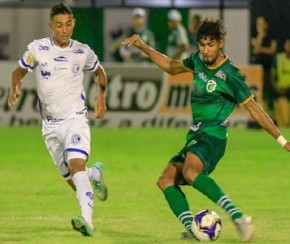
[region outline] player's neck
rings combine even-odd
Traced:
[[[221,65],[227,57],[224,54],[220,53],[214,63],[207,66],[209,69],[212,69],[217,67]]]
[[[63,48],[65,48],[69,46],[71,41],[70,39],[68,42],[60,42],[53,37],[52,36],[53,43],[57,46]]]

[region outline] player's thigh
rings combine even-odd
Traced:
[[[73,159],[82,159],[86,162],[88,159],[90,152],[90,129],[87,122],[87,119],[83,118],[79,119],[80,118],[76,119],[72,119],[65,122],[67,123],[62,127],[61,134],[62,138],[63,136],[64,146],[64,158],[67,163]]]
[[[182,176],[182,172],[183,164],[179,162],[171,162],[169,163],[168,163],[158,180],[157,184],[161,190],[163,190],[170,186],[174,185],[178,185],[178,182],[181,181]]]
[[[201,160],[198,156],[191,152],[187,152],[185,161],[182,173],[183,173],[183,176],[189,185],[192,185],[193,182],[198,175],[203,172],[204,166],[203,162]]]
[[[53,131],[43,135],[43,137],[45,141],[46,146],[50,154],[52,159],[60,174],[67,180],[68,180],[71,178],[68,167],[67,163],[64,160],[63,154],[64,150],[63,144],[55,131]]]
[[[187,161],[188,162],[187,166],[195,167],[196,172],[200,172],[201,167],[200,162],[202,163],[203,167],[201,172],[209,174],[213,171],[221,158],[224,154],[226,146],[226,139],[223,140],[203,133],[202,134],[196,135],[189,139],[185,148],[186,154],[189,157]],[[196,159],[198,156],[199,160]],[[190,155],[193,154],[194,156]]]

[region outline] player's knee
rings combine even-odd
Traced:
[[[174,184],[173,180],[168,177],[165,175],[161,175],[157,181],[157,185],[162,191],[167,188],[167,187],[172,185]]]
[[[192,185],[195,179],[198,175],[199,173],[193,169],[189,167],[184,167],[184,168],[182,172],[184,178],[188,184]]]
[[[85,171],[85,160],[81,159],[72,159],[70,160],[69,161],[69,170],[71,174],[72,175],[73,175],[78,172],[83,171]]]

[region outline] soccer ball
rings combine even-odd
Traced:
[[[196,239],[200,241],[214,241],[218,239],[221,233],[222,228],[222,224],[221,220],[219,216],[216,212],[209,210],[202,210],[195,215],[192,224],[192,231]]]

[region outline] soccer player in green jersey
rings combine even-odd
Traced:
[[[139,36],[135,35],[123,41],[124,45],[134,45],[144,52],[163,70],[172,75],[178,74],[190,71],[194,73],[191,100],[192,117],[193,121],[188,133],[186,143],[179,153],[172,158],[160,177],[157,184],[162,191],[172,211],[188,231],[182,234],[184,238],[192,237],[191,226],[193,218],[185,195],[179,186],[187,184],[198,190],[226,211],[233,221],[240,235],[242,241],[249,241],[254,237],[251,217],[244,215],[241,210],[237,208],[228,196],[222,190],[219,186],[209,175],[215,168],[218,162],[224,154],[226,148],[228,117],[238,104],[243,104],[255,120],[288,151],[290,151],[290,142],[283,137],[269,117],[259,105],[255,102],[254,98],[241,73],[221,51],[224,45],[225,31],[223,26],[219,20],[211,19],[205,19],[200,26],[197,35],[197,40],[200,47],[198,52],[183,60],[173,60],[162,54],[145,44]]]

